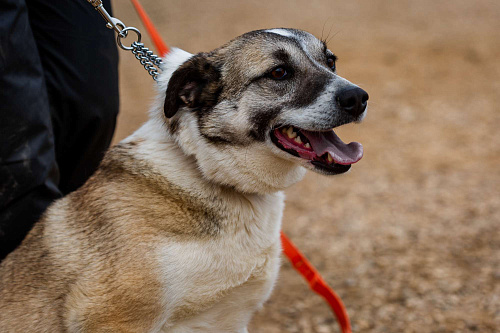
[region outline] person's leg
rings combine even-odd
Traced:
[[[49,204],[61,195],[57,187],[58,177],[48,99],[43,73],[36,45],[30,28],[25,0],[3,0],[0,4],[0,173],[0,261],[19,244]]]
[[[103,20],[87,1],[74,0],[61,3],[52,1],[28,0],[26,5],[24,0],[5,0],[0,3],[0,96],[2,100],[0,110],[0,261],[17,246],[53,200],[80,187],[96,169],[111,140],[114,131],[118,109],[118,76],[117,72],[118,56],[113,32],[105,28]],[[110,2],[106,0],[103,5],[110,11]],[[29,17],[25,8],[29,7]]]
[[[55,136],[56,159],[59,166],[60,174],[59,188],[64,195],[80,187],[95,171],[111,141],[114,132],[119,105],[118,92],[118,55],[114,32],[105,27],[105,22],[99,14],[88,1],[76,0],[62,2],[50,0],[28,0],[30,22],[42,61],[47,87]],[[111,13],[110,1],[106,0],[102,4]]]

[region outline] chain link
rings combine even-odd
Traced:
[[[128,27],[121,21],[109,15],[102,5],[102,0],[87,0],[101,15],[106,22],[106,27],[115,30],[117,34],[117,43],[122,49],[131,51],[153,78],[156,82],[161,69],[160,66],[162,62],[162,59],[147,48],[141,42],[141,32],[136,28],[132,27]],[[122,43],[122,39],[126,39],[129,31],[133,31],[137,36],[137,40],[133,42],[130,47],[126,46]]]
[[[132,49],[132,53],[134,54],[136,59],[140,61],[141,65],[143,65],[146,70],[152,76],[155,81],[157,81],[159,73],[161,62],[162,64],[162,59],[156,55],[146,47],[145,47],[143,43],[139,42],[133,42],[131,45]]]

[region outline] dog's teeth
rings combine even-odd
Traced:
[[[309,143],[305,143],[305,145],[303,145],[307,148],[311,148],[311,147]]]
[[[297,133],[293,131],[293,127],[289,127],[287,131],[287,133],[288,137],[293,139],[294,138],[297,136]]]
[[[284,135],[285,134],[287,133],[287,130],[284,126],[281,131]]]
[[[327,153],[327,158],[328,162],[332,162],[333,160],[332,155],[331,157],[330,153]]]
[[[298,136],[295,138],[295,142],[300,143],[302,143],[301,138],[302,137]]]

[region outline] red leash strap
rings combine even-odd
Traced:
[[[308,282],[312,290],[324,298],[328,302],[334,313],[341,328],[343,333],[351,333],[351,325],[345,308],[340,298],[326,283],[321,276],[305,257],[283,232],[281,232],[281,239],[283,251],[294,267]],[[148,32],[158,51],[162,56],[166,55],[169,51],[168,47],[163,41],[155,27],[138,0],[131,0],[136,10]]]
[[[131,1],[137,12],[156,48],[162,57],[166,55],[169,51],[169,49],[163,40],[149,17],[138,0],[131,0]]]
[[[332,309],[342,330],[343,333],[351,333],[351,326],[347,312],[340,298],[326,283],[318,272],[306,258],[282,231],[281,234],[281,239],[283,251],[297,271],[308,281],[310,288],[325,299]]]

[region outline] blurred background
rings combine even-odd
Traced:
[[[302,182],[288,190],[283,229],[319,270],[344,301],[356,332],[500,332],[500,0],[340,1],[313,0],[301,1],[176,1],[142,0],[143,5],[169,46],[176,46],[193,53],[211,50],[247,31],[264,28],[283,27],[299,28],[327,38],[329,47],[339,57],[338,74],[363,87],[370,95],[368,116],[362,124],[344,126],[337,131],[344,141],[360,141],[365,147],[365,156],[348,174],[331,178],[309,173]],[[337,325],[328,307],[320,297],[310,292],[307,285],[283,257],[283,268],[271,299],[252,321],[249,332],[338,332]],[[128,51],[120,51],[121,110],[114,142],[123,139],[145,122],[156,84]],[[147,34],[129,2],[114,0],[114,16]],[[153,43],[144,35],[145,45],[153,49]]]

